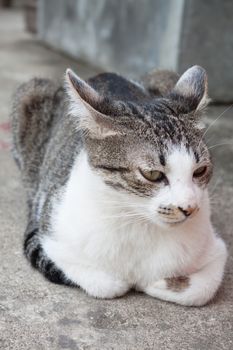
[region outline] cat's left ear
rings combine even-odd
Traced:
[[[208,84],[206,71],[201,67],[196,65],[186,70],[184,74],[179,79],[171,93],[171,98],[178,101],[180,104],[182,109],[187,113],[203,110],[207,105],[209,101],[208,94]]]
[[[86,131],[93,136],[97,138],[104,138],[108,136],[112,136],[117,134],[118,132],[115,119],[110,114],[112,113],[114,116],[114,111],[111,102],[101,96],[96,90],[83,80],[74,73],[71,69],[67,69],[65,79],[66,77],[66,89],[70,98],[70,111],[77,119],[77,127],[82,130]]]

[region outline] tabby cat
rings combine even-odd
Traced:
[[[213,168],[210,155],[204,140],[204,131],[201,121],[203,109],[208,104],[206,71],[198,66],[193,66],[179,78],[175,73],[164,71],[155,71],[142,78],[140,82],[132,81],[113,73],[103,73],[83,82],[72,70],[67,69],[64,88],[47,79],[34,79],[19,87],[14,98],[12,127],[13,131],[13,154],[21,171],[23,183],[27,193],[28,207],[28,223],[24,240],[24,252],[30,263],[52,282],[80,287],[91,296],[99,298],[112,298],[121,296],[131,289],[146,293],[154,297],[184,305],[204,305],[214,296],[222,280],[227,253],[223,240],[215,233],[210,220],[210,211],[207,187],[211,177]]]

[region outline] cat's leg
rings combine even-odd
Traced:
[[[80,256],[76,251],[72,251],[72,247],[61,242],[56,241],[45,235],[41,241],[41,245],[45,254],[57,267],[64,275],[66,280],[70,281],[74,285],[79,286],[91,296],[98,298],[104,298],[109,299],[121,296],[125,294],[130,289],[130,285],[122,279],[99,267],[97,262],[91,262],[90,260]]]
[[[200,306],[205,304],[213,298],[222,281],[227,254],[226,248],[224,242],[219,238],[217,238],[214,250],[206,260],[206,264],[199,270],[189,276],[184,276],[175,278],[169,278],[157,281],[147,286],[144,290],[145,293],[154,297],[179,304],[186,305]]]
[[[39,270],[44,276],[47,279],[54,283],[80,287],[88,293],[91,296],[98,298],[115,298],[123,295],[130,289],[130,285],[122,280],[113,276],[109,273],[99,270],[87,263],[86,265],[76,262],[74,263],[69,253],[65,249],[49,239],[46,235],[42,238],[39,234],[39,230],[30,221],[26,231],[24,245],[24,252],[27,258],[33,267]]]
[[[67,264],[67,263],[61,267],[66,276],[75,284],[81,287],[89,295],[97,298],[110,299],[124,295],[130,288],[129,284],[120,279],[116,278],[110,274],[106,272],[101,270],[97,270],[93,268],[77,265]]]

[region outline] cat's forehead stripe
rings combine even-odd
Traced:
[[[120,166],[115,166],[115,167],[108,165],[93,165],[96,169],[100,169],[112,172],[129,172],[130,170],[129,168]]]
[[[200,159],[199,155],[195,150],[194,154],[196,162],[197,164],[200,160]]]
[[[163,154],[160,154],[159,157],[160,162],[162,166],[165,166],[166,165],[165,158]]]

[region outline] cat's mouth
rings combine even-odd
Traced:
[[[170,221],[168,222],[165,223],[171,226],[176,225],[177,225],[181,224],[187,221],[187,218],[183,218],[183,219],[177,221],[171,222]]]
[[[186,222],[187,222],[188,218],[182,218],[182,219],[171,221],[173,220],[160,220],[160,222],[162,225],[163,226],[171,226],[169,227],[180,225]]]
[[[190,216],[188,217],[184,217],[180,219],[172,221],[173,220],[161,220],[161,222],[167,226],[173,226],[180,225],[186,222],[191,220],[194,217],[198,210]]]

